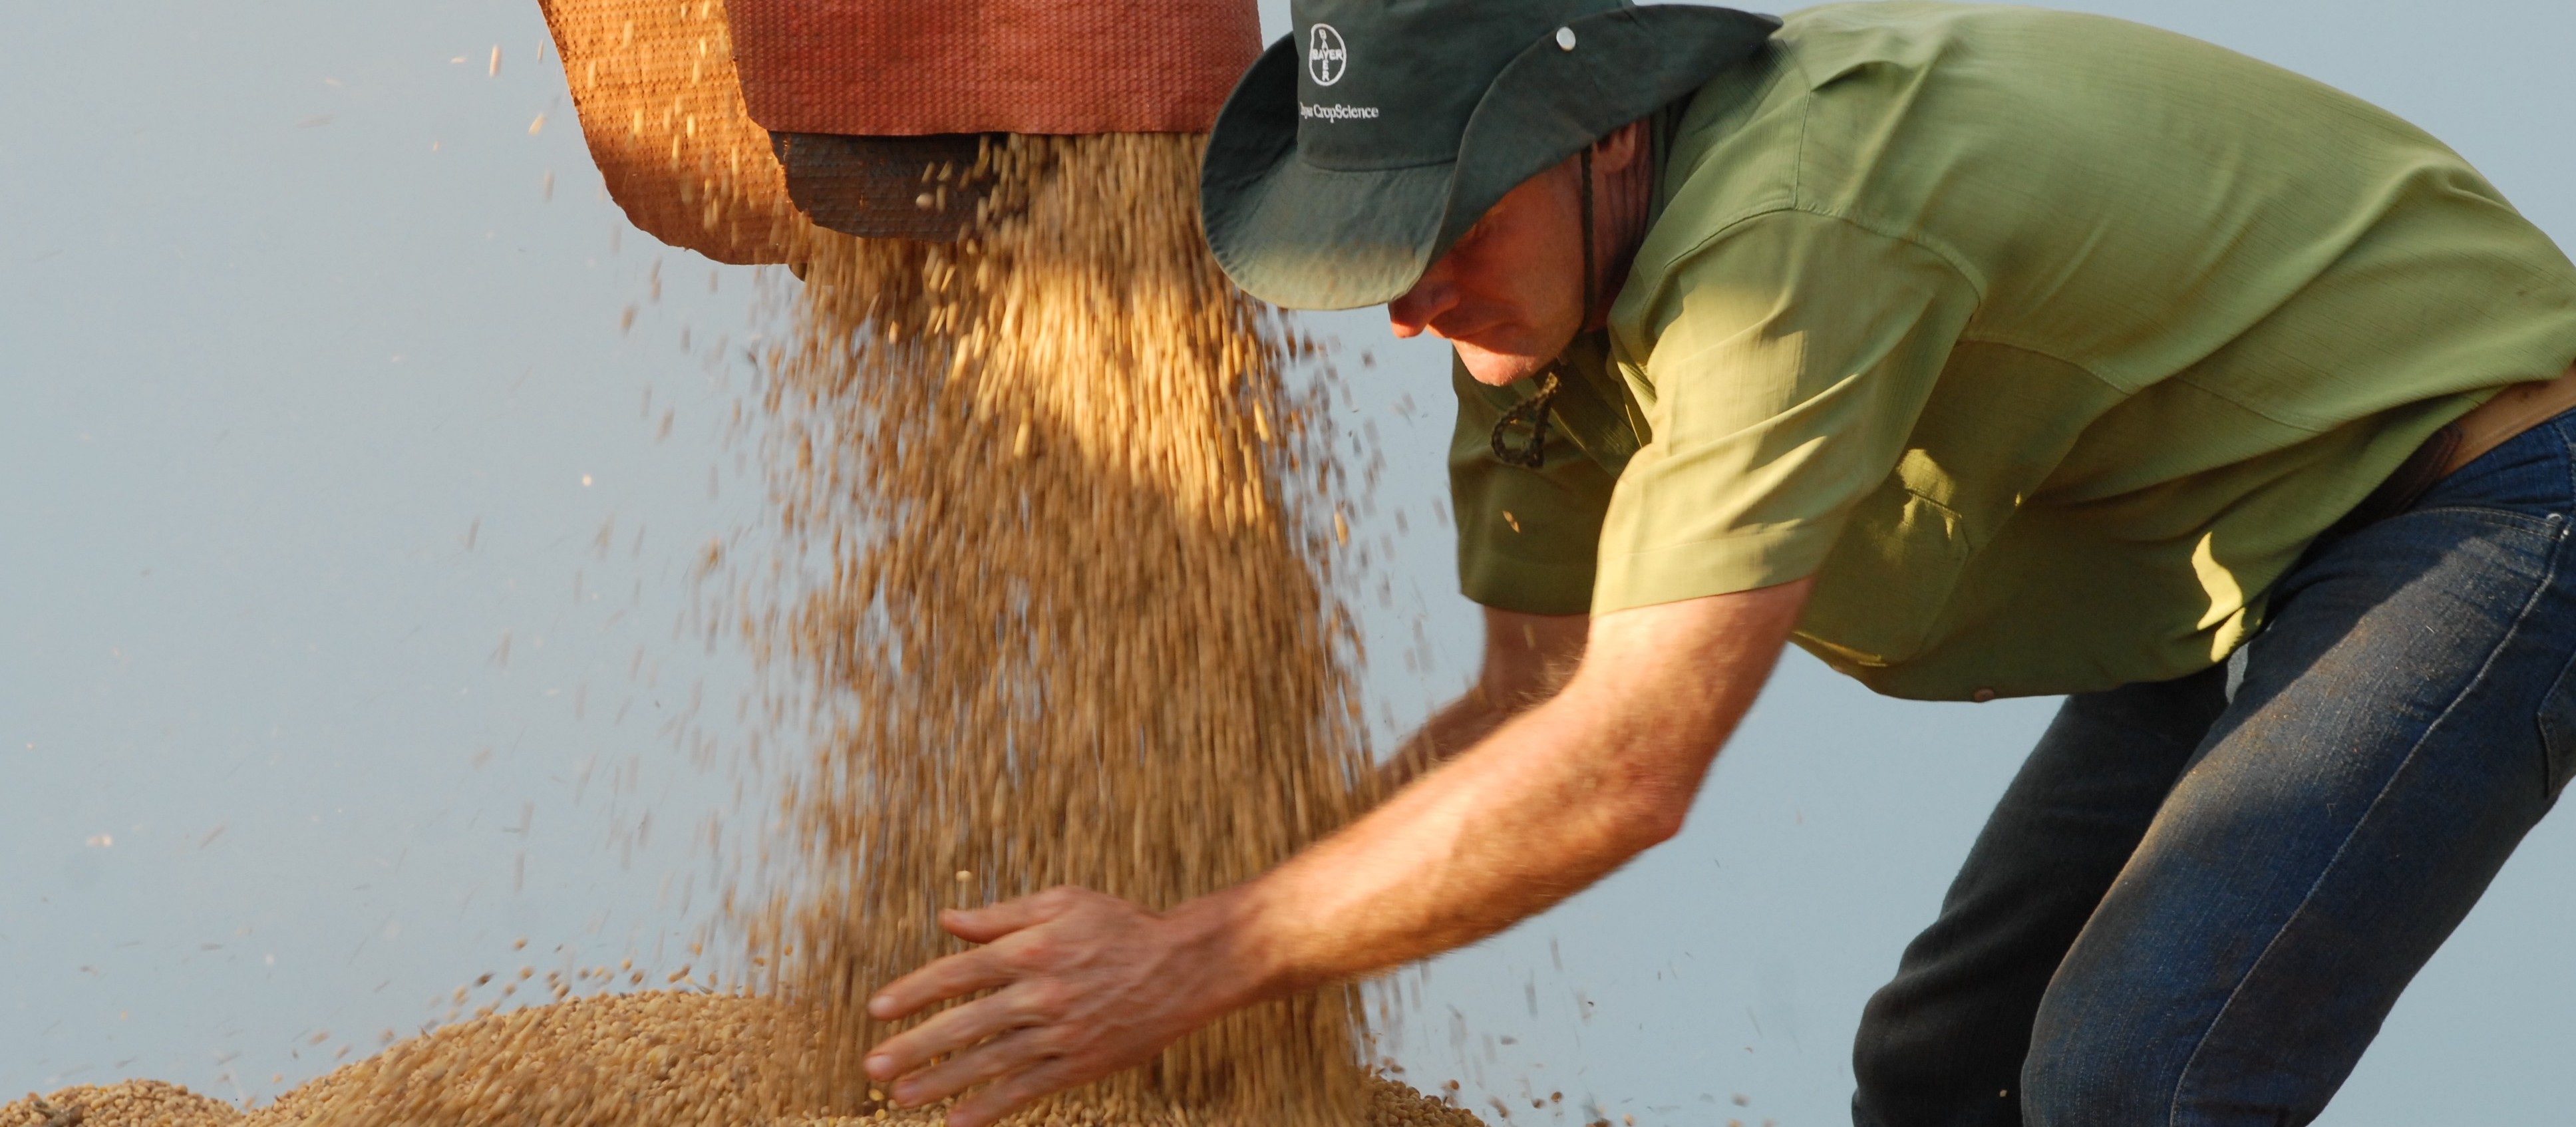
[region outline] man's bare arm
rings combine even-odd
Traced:
[[[1116,898],[1067,887],[974,911],[942,913],[944,928],[983,947],[937,961],[885,987],[869,1005],[874,1017],[893,1020],[981,990],[993,993],[944,1012],[871,1051],[866,1067],[909,1106],[985,1085],[950,1110],[952,1127],[981,1127],[1028,1100],[1140,1063],[1184,1033],[1243,1005],[1392,967],[1480,939],[1552,905],[1678,831],[1709,765],[1766,680],[1807,598],[1808,582],[1628,611],[1596,618],[1584,660],[1567,687],[1345,829],[1254,881],[1155,913]]]
[[[1434,713],[1385,764],[1380,779],[1392,791],[1477,744],[1511,718],[1554,695],[1575,670],[1583,654],[1590,616],[1546,616],[1486,608],[1483,612],[1485,635],[1483,657],[1477,680],[1466,693]]]
[[[1803,607],[1809,585],[1805,583],[1616,613],[1592,621],[1587,655],[1564,689],[1355,824],[1254,882],[1176,909],[1175,915],[1205,913],[1250,949],[1242,954],[1269,996],[1374,972],[1476,941],[1546,909],[1678,832],[1712,761],[1764,684]]]

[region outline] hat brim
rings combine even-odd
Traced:
[[[1498,74],[1469,118],[1455,162],[1348,172],[1317,167],[1301,159],[1296,147],[1298,42],[1293,34],[1272,45],[1245,74],[1220,112],[1206,151],[1201,174],[1201,211],[1211,250],[1231,278],[1253,296],[1288,309],[1347,309],[1385,303],[1407,292],[1438,257],[1512,188],[1621,127],[1687,95],[1760,48],[1780,25],[1771,17],[1714,7],[1657,5],[1622,8],[1569,21],[1581,49],[1564,51],[1551,37],[1529,47]]]

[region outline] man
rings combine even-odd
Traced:
[[[1940,701],[2069,693],[1927,930],[1865,1013],[1856,1054],[1858,1124],[2297,1124],[2316,1117],[2398,997],[2576,767],[2576,585],[2567,580],[2576,483],[2576,268],[2454,153],[2353,98],[2204,44],[2103,18],[1921,3],[1826,7],[1777,22],[1712,8],[1620,7],[1616,0],[1302,0],[1295,29],[1246,75],[1212,136],[1202,182],[1210,245],[1246,290],[1289,307],[1388,306],[1397,334],[1436,333],[1457,347],[1461,413],[1453,464],[1465,592],[1489,608],[1486,690],[1436,717],[1410,753],[1448,759],[1356,824],[1256,881],[1158,913],[1072,889],[948,916],[946,926],[982,946],[889,984],[871,1006],[883,1018],[990,989],[877,1048],[869,1066],[906,1103],[966,1092],[950,1122],[981,1125],[1020,1101],[1130,1065],[1227,1008],[1412,961],[1487,936],[1585,886],[1677,831],[1708,766],[1790,639],[1882,693]],[[1553,696],[1544,669],[1581,658]]]

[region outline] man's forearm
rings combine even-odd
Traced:
[[[1473,750],[1401,792],[1346,830],[1261,879],[1182,909],[1210,912],[1207,922],[1235,935],[1247,987],[1262,995],[1285,993],[1419,959],[1491,935],[1589,885],[1671,832],[1670,802],[1654,798],[1678,783],[1654,786],[1641,768],[1613,766],[1562,696],[1512,720]]]
[[[1380,768],[1380,785],[1392,793],[1488,738],[1531,703],[1501,698],[1480,682],[1461,697],[1442,707],[1420,726]]]
[[[1248,1000],[1380,970],[1478,940],[1561,901],[1677,831],[1711,759],[1759,690],[1803,604],[1807,585],[1802,584],[1608,616],[1594,624],[1593,654],[1563,692],[1505,724],[1489,738],[1334,836],[1251,884],[1175,908],[1174,919],[1225,934]]]
[[[1486,608],[1483,613],[1485,632],[1484,657],[1475,683],[1459,698],[1442,707],[1400,746],[1381,769],[1381,783],[1393,791],[1486,739],[1509,720],[1553,695],[1573,672],[1582,655],[1588,631],[1588,615],[1546,616]]]

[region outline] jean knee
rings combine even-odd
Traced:
[[[2022,1072],[2021,1103],[2025,1127],[2168,1127],[2184,1064],[2136,1036],[2134,1028],[2111,1013],[2058,1014],[2044,1006]]]

